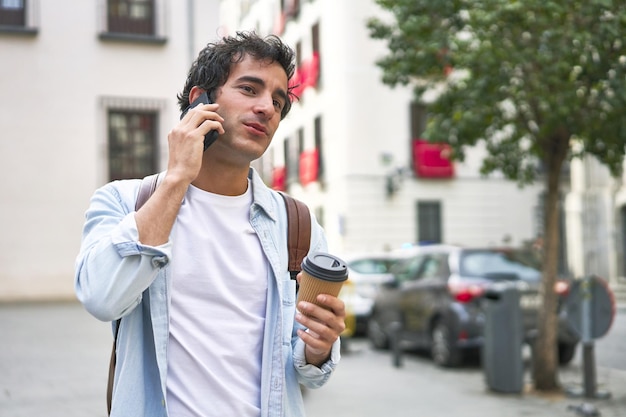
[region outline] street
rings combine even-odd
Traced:
[[[0,304],[0,331],[3,343],[0,352],[0,417],[106,417],[105,399],[106,377],[112,339],[109,324],[99,322],[86,313],[78,303]],[[470,417],[523,416],[576,416],[568,407],[578,405],[589,400],[569,398],[562,395],[547,396],[531,393],[520,395],[502,395],[487,390],[480,364],[471,364],[460,369],[444,370],[435,367],[427,357],[411,353],[403,356],[402,367],[393,367],[390,353],[371,350],[365,338],[349,340],[340,366],[328,384],[320,390],[305,390],[305,401],[308,417],[429,416],[433,415]],[[604,417],[626,416],[626,376],[625,361],[626,310],[621,308],[610,333],[596,343],[597,380],[600,388],[611,392],[612,399],[593,401]],[[581,385],[580,348],[573,364],[559,372],[562,386]]]
[[[575,416],[567,407],[579,405],[589,400],[569,398],[564,395],[542,395],[534,393],[526,393],[522,395],[511,395],[494,393],[487,390],[480,363],[470,364],[458,369],[441,369],[436,367],[427,356],[407,353],[403,356],[402,367],[395,368],[389,353],[372,351],[365,340],[357,340],[352,343],[350,352],[344,355],[340,367],[327,386],[320,390],[308,392],[307,410],[309,417],[320,417],[333,414],[345,417],[372,417],[376,416],[395,417],[424,416],[436,415],[462,417]],[[612,399],[593,401],[594,405],[602,412],[602,416],[626,416],[626,372],[597,367],[597,379],[599,390],[611,391]],[[577,351],[577,356],[571,366],[561,369],[559,376],[563,387],[581,387],[583,380],[581,354]],[[529,370],[525,371],[525,380],[528,384],[530,380]]]

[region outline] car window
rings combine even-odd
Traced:
[[[432,278],[440,278],[445,277],[449,275],[445,256],[427,256],[424,260],[420,269],[418,276],[419,279]]]
[[[393,261],[390,259],[361,259],[349,263],[349,267],[355,271],[362,274],[381,274],[389,272],[389,267]]]
[[[540,278],[541,272],[532,265],[531,262],[523,257],[515,256],[514,252],[492,251],[467,251],[461,256],[460,267],[461,274],[467,276],[474,276],[495,279],[507,279],[514,278],[526,280],[535,280]]]
[[[403,282],[416,279],[419,270],[421,265],[424,258],[423,256],[415,256],[407,259],[399,260],[390,268],[390,271],[398,281]]]

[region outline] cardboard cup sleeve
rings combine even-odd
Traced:
[[[297,302],[304,301],[319,305],[316,299],[318,294],[327,294],[337,297],[344,283],[348,277],[348,271],[346,263],[339,258],[330,254],[321,252],[315,252],[308,255],[302,262],[302,274],[298,293]]]

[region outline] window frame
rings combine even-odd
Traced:
[[[142,109],[134,109],[112,108],[107,109],[107,168],[109,181],[124,179],[142,178],[153,173],[158,172],[159,154],[159,136],[158,132],[159,122],[159,111]],[[111,125],[111,119],[113,115],[123,116],[126,120],[126,128],[125,132],[130,139],[127,144],[115,144],[113,140],[115,128]],[[126,156],[134,165],[133,169],[129,171],[124,169],[114,170],[112,165],[116,156],[117,148],[121,154],[130,149],[131,154]],[[148,136],[148,143],[143,145],[149,145],[151,149],[149,151],[149,157],[145,158],[136,151],[141,144],[134,141],[133,137],[137,131],[142,132]],[[132,119],[136,117],[143,119],[148,118],[149,124],[149,129],[136,129],[133,125]],[[147,163],[148,167],[145,169],[141,169],[140,164]],[[139,124],[143,123],[142,119]]]
[[[291,185],[299,182],[299,159],[301,151],[299,144],[299,139],[297,135],[291,135],[285,138],[283,150],[284,150],[284,156],[286,171],[286,182],[287,187]]]
[[[110,182],[109,153],[109,110],[115,110],[137,112],[153,112],[157,114],[157,123],[155,129],[155,133],[156,139],[154,143],[154,147],[155,157],[157,158],[156,171],[162,171],[161,167],[166,164],[165,158],[167,154],[167,132],[162,125],[163,116],[167,109],[169,103],[167,99],[159,99],[140,97],[100,96],[98,99],[98,138],[97,142],[98,146],[98,178],[100,182],[105,183]]]
[[[9,33],[35,36],[38,32],[39,8],[39,0],[17,0],[21,5],[15,8],[9,6],[4,3],[9,0],[0,0],[0,33]]]
[[[99,39],[105,41],[120,41],[150,43],[161,45],[167,43],[166,24],[165,17],[166,15],[165,4],[163,0],[100,0],[100,28]],[[131,17],[133,3],[139,3],[135,6],[150,4],[150,18],[142,20]],[[111,10],[114,6],[123,7],[124,3],[128,9],[127,16],[111,16]],[[139,21],[143,26],[135,26]]]
[[[318,154],[317,181],[322,189],[324,189],[326,184],[325,178],[326,176],[324,159],[323,132],[323,124],[322,115],[319,115],[314,118],[314,145],[317,150]]]
[[[416,232],[417,238],[416,242],[423,243],[443,243],[443,233],[442,202],[438,200],[418,200],[415,205],[416,215],[416,224],[417,228]]]

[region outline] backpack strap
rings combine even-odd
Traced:
[[[150,175],[142,179],[135,206],[135,211],[138,211],[146,202],[156,189],[158,184],[159,174]]]
[[[301,265],[304,258],[307,254],[309,250],[311,234],[311,220],[308,206],[304,203],[292,197],[285,193],[280,192],[285,202],[287,211],[288,227],[288,250],[289,256],[288,269],[292,279],[296,280],[296,276],[301,270]]]

